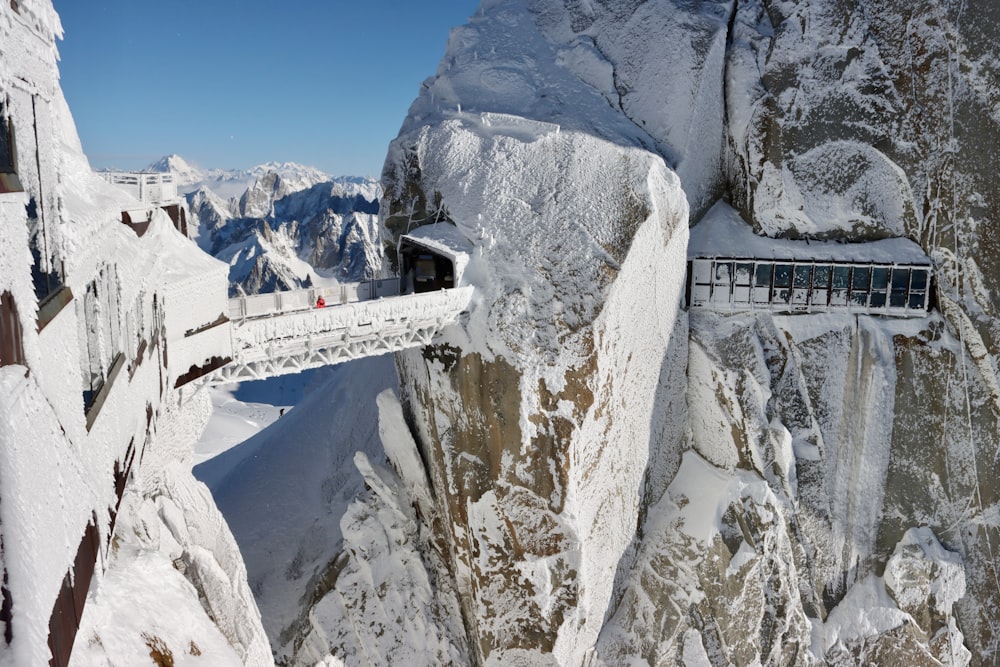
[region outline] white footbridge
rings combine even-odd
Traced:
[[[395,278],[328,288],[307,289],[241,297],[230,300],[229,326],[232,343],[232,360],[205,376],[208,385],[258,380],[430,344],[444,328],[457,322],[470,305],[474,287],[463,287],[411,294],[399,294],[399,279]],[[317,308],[316,304],[322,295],[326,307]]]
[[[179,284],[169,296],[171,317],[165,321],[170,357],[179,374],[171,376],[175,388],[191,385],[185,392],[212,385],[259,380],[431,344],[445,328],[456,323],[472,306],[474,287],[462,284],[462,274],[469,260],[469,243],[450,222],[423,226],[398,238],[397,256],[400,276],[263,294],[247,295],[227,300],[228,278],[225,265],[214,261],[210,272]]]

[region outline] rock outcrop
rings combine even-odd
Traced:
[[[992,476],[1000,449],[997,380],[1000,260],[995,212],[998,114],[996,9],[986,3],[890,3],[876,7],[839,0],[703,3],[526,1],[484,4],[468,25],[455,31],[437,77],[428,81],[387,157],[382,218],[390,238],[420,224],[454,224],[474,247],[466,278],[480,293],[474,313],[444,344],[398,357],[404,400],[443,520],[436,528],[456,587],[476,663],[620,664],[638,656],[651,663],[768,664],[992,664],[998,648],[998,486]],[[936,312],[916,323],[841,316],[691,316],[677,309],[684,279],[684,230],[721,195],[762,235],[855,242],[902,235],[918,241],[936,265]],[[926,596],[903,590],[910,579]]]

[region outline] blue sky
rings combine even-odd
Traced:
[[[435,73],[452,27],[463,24],[478,6],[478,0],[415,1],[399,0],[177,0],[153,2],[146,0],[53,0],[64,27],[64,40],[59,43],[61,84],[92,168],[139,169],[172,152],[203,168],[246,168],[267,161],[291,161],[313,166],[334,175],[379,176],[389,141],[395,137],[422,81]]]

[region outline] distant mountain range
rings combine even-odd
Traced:
[[[382,253],[378,237],[378,215],[381,186],[378,180],[360,177],[333,177],[317,169],[289,162],[269,162],[243,170],[201,169],[174,153],[151,164],[144,171],[173,173],[190,211],[189,230],[202,249],[229,264],[231,293],[260,293],[363,280],[381,273]]]
[[[299,191],[324,182],[334,183],[343,186],[343,196],[353,196],[359,194],[370,201],[376,201],[381,193],[378,179],[349,176],[334,177],[316,168],[291,162],[268,162],[245,169],[224,169],[216,168],[204,169],[190,163],[177,154],[170,154],[148,165],[144,171],[173,173],[178,185],[178,191],[183,194],[193,193],[204,186],[223,199],[238,198],[261,177],[269,173],[278,174],[289,191]]]

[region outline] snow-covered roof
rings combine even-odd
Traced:
[[[456,285],[469,261],[472,248],[471,242],[452,224],[442,222],[422,226],[400,237],[399,247],[406,242],[425,248],[452,261],[455,271]]]
[[[776,239],[756,235],[735,209],[721,201],[713,206],[698,224],[691,229],[687,257],[718,257],[829,261],[898,264],[931,264],[930,260],[917,243],[905,238],[893,238],[861,243],[842,243],[831,241]]]

